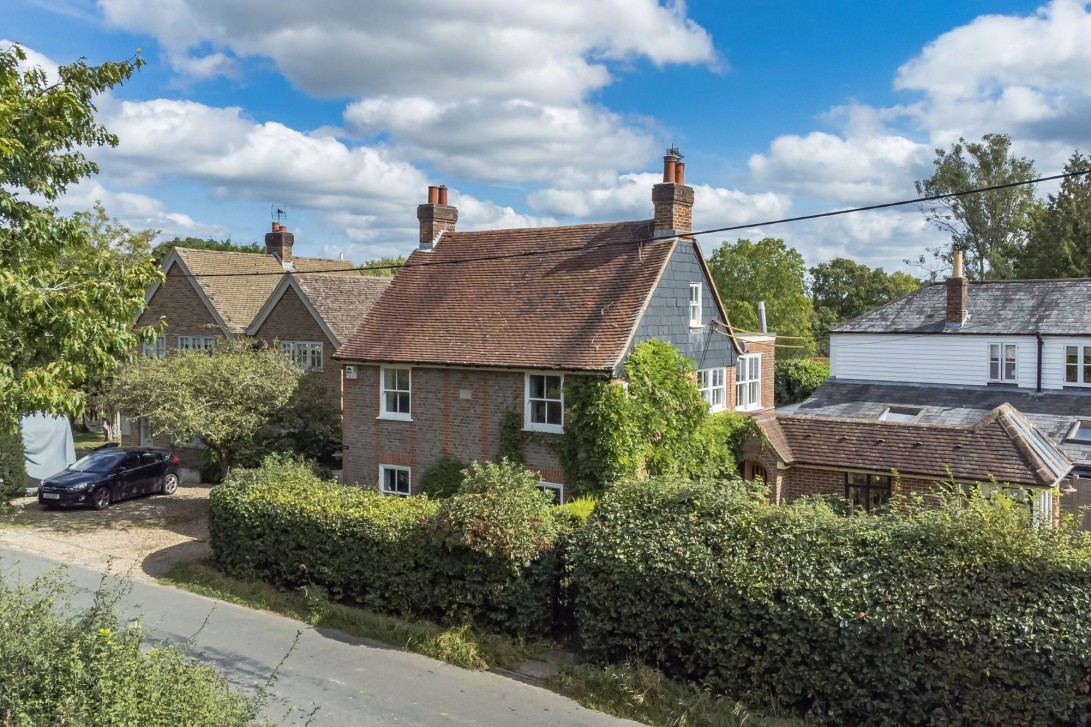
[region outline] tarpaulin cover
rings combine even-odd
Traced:
[[[23,418],[21,424],[22,435],[25,451],[26,470],[29,477],[37,480],[41,480],[65,469],[76,461],[73,436],[68,419],[63,417],[56,417],[36,412]]]

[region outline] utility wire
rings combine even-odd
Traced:
[[[1091,169],[1087,169],[978,188],[825,212],[688,232],[676,237],[692,237],[824,218],[948,199],[1035,184],[1091,174]],[[368,265],[349,268],[345,267],[293,272],[303,275],[375,270],[399,270],[406,267],[416,268],[444,265],[471,264],[482,262],[552,255],[566,252],[589,251],[613,246],[651,243],[672,239],[651,237],[615,241],[592,246],[578,245],[449,260],[423,260],[410,263],[382,265]],[[241,273],[185,273],[184,278],[240,277],[283,275],[288,271],[256,271]]]

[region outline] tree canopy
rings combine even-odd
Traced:
[[[821,353],[828,353],[828,331],[839,323],[867,312],[914,291],[921,285],[921,280],[899,270],[887,274],[882,267],[872,268],[844,257],[839,257],[809,268],[811,283],[810,287],[813,306],[812,325],[818,348]]]
[[[175,238],[157,244],[151,252],[157,266],[161,265],[174,247],[191,249],[251,253],[266,253],[265,245],[256,242],[245,244],[234,244],[230,239],[219,241],[210,238],[180,237]]]
[[[786,337],[800,337],[795,340],[786,338],[784,345],[802,345],[801,349],[784,348],[785,353],[777,355],[805,354],[814,351],[811,336],[811,316],[812,304],[805,291],[805,262],[803,256],[780,239],[767,237],[755,243],[742,238],[733,244],[726,243],[712,253],[709,259],[710,271],[733,326],[743,330],[758,331],[759,324],[757,305],[759,301],[765,301],[768,329]]]
[[[99,171],[82,150],[117,144],[117,138],[95,121],[95,96],[127,80],[145,62],[139,57],[92,67],[81,61],[57,68],[55,80],[39,67],[26,67],[26,53],[17,44],[0,52],[0,332],[0,430],[15,431],[20,415],[39,410],[61,415],[81,414],[86,402],[83,384],[110,371],[139,342],[131,324],[144,305],[144,293],[159,274],[149,257],[117,255],[116,251],[96,244],[87,218],[62,216],[52,204],[71,185]]]
[[[1065,177],[1057,194],[1050,194],[1044,207],[1036,217],[1030,229],[1028,244],[1017,264],[1017,273],[1019,278],[1048,278],[1091,277],[1091,174]],[[1071,156],[1064,169],[1067,174],[1091,169],[1091,159],[1082,155],[1077,151]]]
[[[400,267],[405,264],[406,260],[405,256],[389,256],[387,257],[381,257],[364,263],[361,267],[360,273],[365,276],[388,277],[392,277],[399,271]]]
[[[1025,246],[1030,225],[1039,205],[1030,184],[954,197],[922,204],[921,208],[930,224],[951,236],[952,244],[964,250],[966,276],[973,279],[1003,279],[1013,277],[1015,264]],[[986,134],[980,142],[968,142],[962,138],[948,150],[937,149],[932,177],[916,182],[916,190],[921,197],[947,194],[1031,179],[1037,175],[1032,160],[1011,154],[1011,138],[1003,134]],[[919,265],[934,279],[951,263],[951,247],[932,248],[911,263]]]

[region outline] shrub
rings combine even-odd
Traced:
[[[569,502],[562,505],[556,506],[554,512],[556,517],[557,514],[563,514],[563,516],[572,518],[581,525],[587,520],[593,511],[597,503],[597,498],[585,496],[570,500]]]
[[[417,494],[424,495],[434,498],[447,498],[457,493],[463,481],[467,469],[464,464],[450,457],[444,457],[439,460],[426,471],[417,482],[415,490]]]
[[[775,361],[774,391],[775,405],[780,406],[799,402],[808,398],[830,375],[829,361],[811,358],[786,358]]]
[[[0,582],[0,722],[6,725],[145,725],[167,727],[178,725],[207,725],[240,726],[255,723],[260,704],[232,692],[225,678],[210,668],[189,661],[178,648],[159,645],[146,648],[139,625],[123,624],[108,606],[111,597],[100,594],[100,601],[90,610],[62,615],[54,604],[64,601],[71,588],[55,578],[47,576],[30,585],[15,588]]]
[[[23,495],[25,491],[27,476],[25,465],[24,445],[20,434],[17,430],[14,434],[0,433],[0,508],[6,505],[14,499]]]
[[[684,472],[692,479],[709,479],[718,480],[734,478],[738,473],[738,454],[741,435],[747,429],[750,419],[744,415],[736,412],[720,412],[708,416],[701,424],[693,438],[691,452],[685,464]]]
[[[556,562],[548,552],[555,535],[547,495],[538,491],[536,476],[512,464],[475,466],[462,492],[442,502],[423,497],[401,498],[321,480],[306,464],[281,456],[270,456],[259,469],[234,471],[210,496],[210,542],[217,565],[231,576],[262,579],[288,589],[317,584],[333,596],[389,613],[410,614],[448,623],[472,621],[500,630],[525,635],[548,633]]]
[[[771,507],[755,489],[671,480],[617,485],[600,503],[575,540],[571,556],[581,640],[586,655],[599,660],[645,662],[673,676],[707,683],[718,692],[760,694],[828,724],[911,725],[1064,725],[1081,723],[1091,711],[1091,623],[1091,549],[1085,535],[1033,530],[1023,507],[1003,497],[973,498],[941,510],[901,508],[899,513],[866,517],[840,517],[821,501]]]

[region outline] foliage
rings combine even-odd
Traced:
[[[176,238],[159,243],[152,249],[151,253],[156,265],[161,266],[163,262],[169,255],[173,248],[184,248],[189,249],[262,254],[266,252],[265,246],[256,242],[245,244],[234,243],[229,239],[219,241],[211,239],[190,237]]]
[[[1034,530],[1024,507],[1007,496],[952,498],[939,510],[908,503],[871,517],[840,517],[820,501],[770,506],[763,491],[738,483],[726,486],[663,479],[617,485],[601,501],[572,547],[570,570],[575,580],[580,634],[585,655],[596,660],[645,662],[672,677],[702,682],[718,693],[766,695],[770,702],[805,713],[826,724],[913,725],[981,724],[1077,725],[1091,709],[1091,635],[1085,614],[1091,613],[1091,540],[1071,528]]]
[[[247,463],[255,467],[265,455],[274,452],[289,452],[328,466],[334,462],[333,454],[340,451],[342,431],[340,402],[331,395],[328,387],[319,374],[309,373],[302,376],[287,402],[278,410],[258,432],[255,437],[256,455]]]
[[[146,725],[166,727],[177,725],[222,725],[226,727],[254,724],[261,704],[234,693],[225,678],[212,669],[189,661],[178,647],[160,645],[144,648],[145,635],[136,623],[121,623],[112,606],[118,594],[100,593],[95,606],[77,614],[56,605],[64,602],[73,587],[49,575],[31,584],[17,587],[0,582],[0,712],[6,725]]]
[[[145,62],[139,57],[92,67],[81,61],[57,69],[55,82],[39,67],[19,68],[27,60],[25,52],[16,45],[0,52],[0,331],[0,431],[15,432],[21,415],[39,410],[58,415],[80,415],[86,404],[84,383],[104,377],[140,340],[131,323],[144,307],[144,292],[159,276],[154,264],[146,256],[124,257],[95,244],[85,219],[62,217],[52,204],[71,185],[98,172],[98,166],[86,157],[85,150],[117,144],[117,138],[94,120],[94,97],[127,80]],[[43,198],[47,206],[39,206],[35,200]]]
[[[303,375],[303,371],[277,349],[248,340],[238,340],[221,345],[213,352],[184,352],[180,355],[157,358],[137,357],[119,371],[101,396],[106,404],[131,417],[147,417],[155,434],[168,433],[175,441],[186,442],[198,437],[217,459],[224,474],[254,447],[253,434],[276,417],[289,400]]]
[[[1039,207],[1030,184],[959,196],[919,204],[929,223],[940,231],[950,234],[952,245],[964,250],[965,274],[968,278],[983,280],[1007,279],[1013,277],[1015,263],[1025,247],[1030,223]],[[936,149],[933,176],[916,182],[917,193],[923,197],[964,191],[1031,179],[1037,176],[1033,161],[1011,154],[1011,138],[1003,134],[986,134],[980,142],[968,142],[962,138],[948,150]],[[951,263],[951,246],[929,249],[932,259],[924,255],[912,262],[928,272],[933,280]]]
[[[1057,194],[1050,194],[1044,207],[1035,218],[1030,230],[1029,241],[1016,266],[1017,276],[1021,278],[1056,278],[1091,277],[1091,174],[1065,177]],[[1070,173],[1091,169],[1091,159],[1075,151],[1066,164],[1064,171]]]
[[[565,410],[565,433],[558,453],[568,482],[574,490],[586,494],[601,494],[613,481],[634,474],[638,463],[639,432],[630,398],[621,382],[585,376],[577,377],[566,377],[564,390]]]
[[[921,281],[906,273],[899,271],[887,273],[881,268],[871,268],[842,256],[809,268],[810,288],[813,307],[812,324],[818,351],[827,356],[829,351],[829,331],[837,325],[910,293],[920,287]]]
[[[26,486],[27,475],[25,467],[25,452],[22,438],[19,432],[13,435],[0,431],[0,508],[4,507],[14,499],[23,496]]]
[[[361,266],[360,273],[365,276],[388,277],[393,277],[405,263],[407,259],[403,256],[391,256],[389,257],[382,257],[366,262]]]
[[[432,498],[446,498],[457,494],[467,471],[466,465],[452,458],[445,456],[434,463],[417,481],[415,487],[415,493],[419,495],[426,495]]]
[[[518,463],[523,463],[523,448],[525,440],[522,417],[518,412],[509,409],[502,416],[499,429],[497,460],[507,460]]]
[[[73,218],[86,227],[92,244],[98,249],[111,252],[121,261],[128,259],[143,262],[150,253],[151,243],[158,234],[158,230],[150,229],[134,231],[116,219],[111,219],[100,201],[96,201],[91,211],[74,213]]]
[[[774,399],[776,407],[800,402],[806,399],[830,377],[830,366],[828,360],[810,359],[787,359],[775,361]]]
[[[759,332],[758,302],[765,301],[768,329],[786,337],[799,337],[798,340],[785,339],[784,345],[801,345],[800,349],[782,348],[785,355],[806,355],[813,352],[813,341],[811,337],[811,302],[805,291],[805,261],[801,254],[782,240],[768,237],[754,243],[743,238],[733,244],[725,243],[714,251],[709,259],[710,272],[733,325],[742,330]]]
[[[260,578],[283,588],[322,587],[334,598],[388,613],[413,615],[447,623],[473,621],[497,630],[531,636],[549,632],[552,594],[558,565],[548,547],[554,533],[547,497],[530,484],[538,479],[511,464],[481,466],[464,492],[441,502],[424,497],[403,498],[320,480],[306,464],[280,456],[270,456],[259,469],[236,469],[210,496],[210,542],[217,565],[229,575],[245,579]]]
[[[693,437],[683,473],[693,480],[717,480],[730,479],[738,475],[738,462],[742,436],[748,429],[750,418],[740,413],[725,411],[708,415],[701,423]]]
[[[555,513],[563,513],[568,516],[574,517],[581,524],[586,521],[594,509],[598,501],[597,498],[589,496],[574,498],[564,504],[556,506]]]

